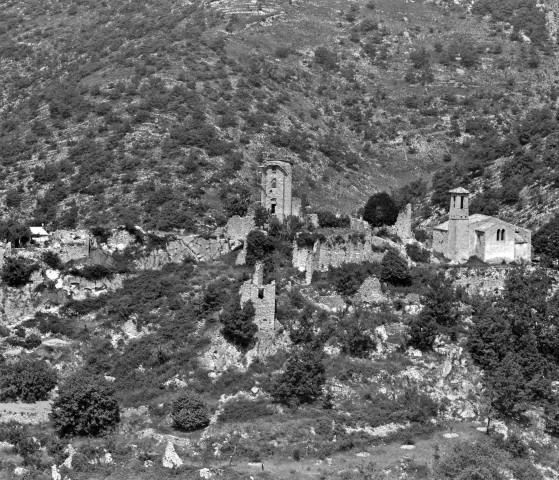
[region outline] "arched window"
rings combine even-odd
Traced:
[[[501,231],[499,228],[497,231],[497,241],[500,241]]]
[[[504,241],[505,239],[505,231],[503,228],[501,231],[501,240]]]
[[[453,196],[453,208],[457,207],[456,206],[456,196]]]
[[[274,177],[271,182],[271,188],[276,188],[276,180]]]

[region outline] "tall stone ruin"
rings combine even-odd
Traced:
[[[255,309],[255,316],[254,321],[258,327],[259,332],[274,332],[276,329],[276,287],[275,281],[267,285],[264,285],[263,278],[263,263],[257,263],[255,267],[255,271],[252,279],[244,283],[241,287],[240,293],[241,297],[241,305],[251,300]]]
[[[293,162],[289,159],[274,159],[266,161],[262,167],[261,186],[261,206],[277,217],[281,221],[290,216],[299,216],[301,212],[301,199],[292,197]]]

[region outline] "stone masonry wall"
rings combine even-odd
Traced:
[[[228,221],[225,228],[225,236],[232,240],[239,240],[244,242],[249,232],[255,228],[255,225],[253,216],[247,216],[243,217],[237,216],[232,216]]]
[[[253,303],[255,310],[255,316],[254,320],[260,332],[275,332],[276,289],[275,281],[267,285],[263,285],[263,264],[258,262],[255,266],[255,271],[252,279],[241,285],[240,293],[241,299],[241,306],[249,300]]]
[[[314,271],[327,271],[331,267],[339,267],[345,263],[356,263],[381,261],[387,248],[397,246],[392,241],[373,236],[369,233],[361,236],[346,232],[331,235],[323,242],[317,241],[313,247],[299,247],[295,240],[292,255],[292,266],[302,272],[306,272],[306,283],[310,284]]]
[[[413,238],[411,226],[412,216],[412,208],[411,204],[407,204],[405,208],[399,212],[395,225],[391,228],[398,237],[403,241],[405,241]]]

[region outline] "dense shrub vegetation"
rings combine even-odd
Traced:
[[[206,427],[209,423],[209,412],[207,407],[200,397],[188,391],[180,392],[173,401],[171,415],[174,427],[180,430],[187,431],[195,430]]]
[[[519,268],[509,273],[502,297],[492,302],[480,300],[475,307],[473,319],[474,323],[469,333],[468,344],[473,358],[485,372],[485,379],[490,405],[495,411],[506,417],[517,418],[532,405],[541,405],[549,415],[549,426],[554,425],[558,417],[553,394],[551,390],[551,380],[558,373],[557,350],[557,337],[550,333],[557,328],[556,312],[558,299],[557,293],[547,299],[554,280],[543,270],[529,271]]]
[[[9,286],[18,288],[24,286],[29,282],[34,271],[39,269],[38,265],[28,259],[20,257],[8,257],[4,262],[0,275],[3,281]]]
[[[12,401],[19,400],[23,402],[34,402],[47,399],[49,394],[54,388],[57,382],[57,376],[55,371],[49,364],[42,360],[32,360],[24,357],[12,363],[0,363],[0,400],[5,401]]]
[[[248,349],[252,344],[258,328],[254,322],[255,308],[250,300],[241,306],[240,295],[232,295],[220,316],[220,322],[222,325],[221,332],[225,339],[243,349]]]
[[[115,387],[102,377],[93,375],[80,371],[68,378],[60,385],[59,394],[53,403],[51,416],[55,427],[61,436],[71,436],[75,435],[94,436],[106,433],[115,427],[120,420],[119,406],[114,396]]]

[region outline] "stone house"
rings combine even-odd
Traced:
[[[450,191],[450,199],[449,220],[433,228],[433,250],[442,254],[450,260],[461,262],[475,256],[487,263],[516,262],[531,262],[531,234],[530,230],[514,225],[494,217],[480,214],[469,215],[469,192],[463,188],[458,188]]]

